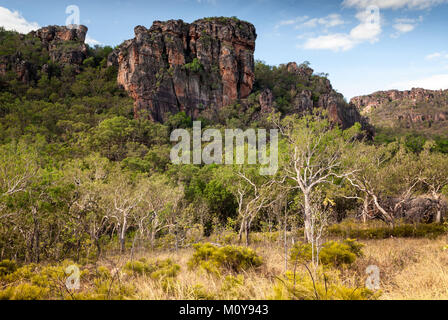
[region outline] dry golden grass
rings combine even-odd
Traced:
[[[342,280],[345,285],[355,287],[364,284],[367,276],[364,271],[368,265],[377,265],[381,272],[381,299],[391,300],[400,299],[448,299],[448,252],[442,249],[447,243],[445,237],[436,240],[422,239],[392,239],[360,241],[365,244],[363,251],[365,256],[358,259],[352,267],[343,271],[341,275]],[[182,267],[175,280],[168,282],[154,280],[141,276],[125,280],[132,281],[137,290],[136,299],[160,300],[179,299],[193,300],[202,299],[268,299],[272,296],[274,286],[278,283],[277,278],[284,274],[284,252],[282,247],[274,243],[257,244],[254,248],[259,255],[263,257],[264,265],[258,270],[245,272],[241,274],[244,278],[243,282],[229,286],[226,279],[227,275],[217,276],[198,269],[192,270],[188,268],[188,261],[193,253],[193,249],[186,249],[175,252],[159,252],[138,254],[133,258],[160,259],[165,259],[169,258]],[[126,261],[121,258],[121,264]]]
[[[364,250],[365,256],[362,260],[375,264],[381,269],[381,285],[383,293],[381,299],[394,300],[402,300],[421,299],[425,300],[442,299],[448,299],[448,251],[444,251],[443,248],[447,243],[445,238],[441,238],[437,240],[421,239],[391,239],[371,241],[367,241]]]
[[[125,299],[150,300],[209,300],[213,299],[224,300],[262,300],[277,297],[274,287],[281,287],[285,270],[284,249],[280,243],[272,242],[256,243],[253,248],[263,259],[263,265],[255,270],[244,271],[239,274],[212,274],[198,268],[194,269],[189,268],[188,263],[194,252],[194,249],[184,249],[177,251],[159,251],[138,253],[133,256],[134,260],[144,259],[148,261],[171,259],[174,263],[180,266],[180,270],[174,278],[156,278],[128,271],[123,267],[130,260],[130,256],[109,256],[100,260],[94,265],[86,265],[81,268],[88,270],[88,277],[84,279],[79,297],[89,299],[94,293],[102,293],[96,289],[95,276],[99,266],[106,267],[112,274],[102,283],[112,295],[99,296],[107,299],[121,297]],[[381,299],[389,300],[434,299],[448,299],[448,251],[443,250],[448,242],[445,236],[435,240],[423,239],[404,239],[364,240],[363,257],[358,258],[350,267],[326,272],[329,280],[349,288],[363,288],[367,277],[366,268],[370,265],[379,266],[381,281]],[[299,267],[297,275],[298,281],[310,281],[309,274],[304,267]],[[120,293],[122,285],[131,289],[125,293]],[[58,299],[57,295],[49,298]],[[289,263],[289,270],[293,269]]]

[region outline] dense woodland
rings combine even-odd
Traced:
[[[383,131],[379,127],[375,138],[363,134],[359,125],[344,131],[328,122],[324,111],[318,110],[304,114],[290,114],[291,98],[289,89],[291,85],[304,86],[285,66],[271,67],[258,60],[255,67],[256,81],[253,93],[244,104],[236,103],[213,114],[204,113],[201,117],[203,128],[279,128],[281,132],[279,147],[280,167],[275,176],[260,176],[258,166],[172,165],[169,157],[172,144],[169,139],[172,130],[178,128],[192,129],[192,120],[183,113],[175,114],[164,124],[151,122],[143,115],[136,120],[133,113],[133,102],[116,83],[117,69],[105,66],[111,47],[91,47],[79,73],[71,66],[51,62],[46,52],[36,44],[22,41],[17,33],[0,30],[0,55],[16,50],[39,66],[48,65],[48,72],[37,71],[39,80],[28,85],[18,81],[15,72],[0,78],[0,260],[9,259],[24,263],[61,261],[67,258],[79,263],[86,263],[112,253],[133,254],[138,251],[179,250],[206,239],[215,243],[251,245],[251,234],[276,234],[281,240],[282,234],[314,244],[311,260],[315,259],[314,245],[319,249],[329,231],[342,233],[337,224],[345,220],[360,224],[373,220],[383,220],[386,228],[397,228],[403,223],[436,223],[426,229],[430,233],[441,228],[446,210],[444,199],[448,194],[448,140],[440,137],[426,136],[413,132],[395,134],[393,130]],[[258,96],[265,87],[271,89],[275,98],[276,112],[270,115],[254,116],[259,110]],[[434,200],[431,211],[410,216],[397,208],[420,197]],[[313,75],[316,81],[311,84],[314,99],[318,99],[320,80],[328,75]],[[296,260],[300,247],[296,247],[295,255]]]

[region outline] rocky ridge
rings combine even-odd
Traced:
[[[428,90],[420,88],[412,88],[414,89],[403,91],[393,90],[376,92],[370,95],[355,97],[349,103],[354,106],[364,115],[372,119],[373,123],[381,125],[385,123],[385,119],[389,121],[388,125],[400,126],[408,129],[411,128],[418,129],[420,126],[431,127],[435,125],[439,127],[444,126],[448,119],[448,90]]]
[[[279,67],[286,68],[287,72],[296,77],[303,86],[303,89],[295,85],[287,88],[293,98],[290,113],[294,114],[298,114],[318,108],[325,109],[328,113],[328,117],[331,122],[338,125],[344,129],[350,128],[356,123],[360,123],[363,129],[367,131],[371,135],[373,135],[373,129],[369,124],[366,118],[362,117],[354,105],[348,105],[344,99],[343,95],[335,91],[327,78],[314,75],[314,70],[306,65],[298,65],[294,61]],[[271,112],[276,109],[273,95],[270,89],[266,89],[259,95],[259,102],[262,112],[267,113]]]
[[[80,67],[83,61],[87,56],[87,46],[84,44],[88,28],[81,25],[77,27],[53,26],[44,27],[36,31],[33,31],[26,35],[19,35],[20,41],[26,42],[32,45],[37,45],[42,56],[47,55],[52,62],[57,63],[61,66],[67,65],[71,65],[75,67],[75,71],[80,72]],[[18,80],[27,84],[34,80],[37,80],[37,71],[47,72],[50,66],[46,63],[39,65],[27,60],[22,52],[18,49],[15,53],[8,55],[4,55],[0,57],[0,75],[4,76],[10,71],[14,72],[17,76]]]
[[[182,111],[195,118],[203,108],[220,108],[237,100],[246,98],[251,92],[254,81],[254,56],[256,35],[255,28],[252,24],[233,18],[211,18],[199,20],[189,24],[179,20],[170,20],[165,22],[155,21],[150,29],[140,26],[135,27],[135,38],[125,42],[109,56],[109,66],[114,65],[118,66],[118,83],[124,87],[135,100],[135,113],[137,117],[142,113],[147,113],[150,118],[157,121],[164,121],[169,113],[173,114]]]

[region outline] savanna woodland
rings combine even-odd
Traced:
[[[151,29],[136,27],[136,38],[116,48],[84,45],[84,35],[62,27],[51,27],[25,35],[0,29],[0,299],[319,299],[448,299],[447,246],[448,131],[431,131],[431,122],[420,123],[424,130],[411,126],[382,126],[371,122],[332,88],[327,75],[314,73],[309,62],[271,66],[253,59],[253,27],[235,18],[208,18],[187,26],[199,34],[190,44],[193,49],[178,48],[180,21],[155,22]],[[260,165],[172,164],[170,133],[176,129],[192,130],[194,120],[200,121],[205,129],[279,129],[279,168],[274,176],[260,175]],[[238,45],[203,27],[209,25],[232,29]],[[79,267],[79,289],[66,287],[67,268]],[[167,107],[159,100],[176,96],[176,108]],[[232,67],[236,69],[236,92],[232,92]],[[206,94],[214,106],[197,103]],[[445,91],[442,106],[447,109],[448,95]],[[380,271],[378,279],[371,278],[376,268]],[[196,97],[192,92],[195,85],[201,90]]]

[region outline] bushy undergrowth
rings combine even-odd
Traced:
[[[297,276],[290,272],[282,279],[278,279],[278,284],[274,287],[274,293],[271,299],[278,300],[375,300],[379,298],[380,294],[364,288],[351,287],[343,284],[336,274],[332,277],[330,277],[326,274],[320,273],[317,279],[313,279],[307,275]]]
[[[384,239],[393,237],[408,238],[426,238],[433,239],[445,234],[447,231],[446,226],[439,224],[402,224],[391,227],[384,225],[364,225],[351,221],[347,221],[340,224],[336,224],[329,227],[328,231],[330,235],[347,238],[366,239]]]
[[[67,276],[65,272],[66,267],[74,263],[70,261],[65,261],[58,265],[43,265],[31,264],[18,267],[14,261],[5,260],[0,263],[2,265],[3,271],[0,277],[0,282],[4,289],[0,291],[0,300],[33,300],[48,299],[51,297],[57,297],[61,299],[65,299],[68,292],[65,287],[65,280]],[[81,272],[81,278],[86,274]]]
[[[219,274],[219,271],[225,271],[237,273],[252,268],[256,268],[262,265],[262,258],[256,254],[254,250],[244,247],[230,246],[218,247],[209,243],[199,244],[194,245],[195,252],[190,260],[188,264],[190,268],[194,268],[199,267],[211,273]]]
[[[322,245],[322,247],[319,252],[319,262],[326,266],[338,267],[346,265],[350,265],[355,262],[356,258],[362,256],[362,249],[363,245],[352,239],[348,239],[342,242],[330,241]],[[302,243],[301,242],[294,245],[290,252],[290,260],[294,263],[307,263],[312,261],[312,244]]]
[[[17,263],[14,261],[8,260],[4,260],[0,262],[0,277],[6,275],[10,274],[16,271],[17,269]]]
[[[131,261],[127,262],[123,269],[126,272],[135,275],[145,275],[151,278],[156,280],[170,278],[175,278],[180,270],[180,266],[174,263],[171,259],[162,260],[158,260],[151,262],[147,262],[144,258],[137,261]]]

